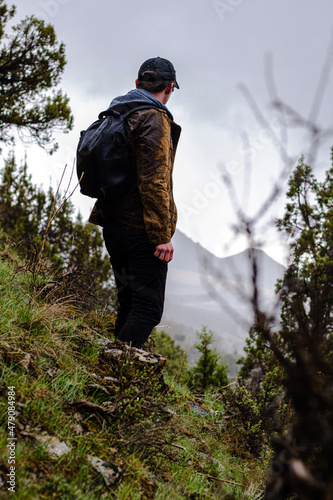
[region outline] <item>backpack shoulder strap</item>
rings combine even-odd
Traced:
[[[98,115],[98,119],[102,119],[110,116],[114,116],[118,118],[120,115],[125,119],[131,114],[138,110],[145,109],[160,109],[152,104],[150,104],[133,102],[132,105],[127,104],[125,105],[119,105],[116,107],[110,108],[102,112]]]

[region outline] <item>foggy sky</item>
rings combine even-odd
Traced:
[[[236,187],[237,194],[245,212],[255,213],[281,169],[281,164],[269,140],[256,120],[238,87],[239,83],[245,84],[270,122],[274,127],[274,117],[268,107],[269,99],[264,71],[265,56],[272,54],[275,80],[279,96],[307,118],[329,45],[333,26],[333,5],[331,0],[215,0],[153,0],[16,0],[17,19],[33,14],[54,25],[58,38],[66,44],[67,65],[60,87],[68,94],[75,120],[74,130],[58,138],[60,150],[52,158],[34,146],[27,149],[28,164],[35,182],[47,185],[58,182],[64,164],[72,164],[80,131],[88,126],[116,95],[125,93],[133,87],[139,66],[147,58],[158,56],[170,59],[175,66],[180,89],[174,92],[167,106],[183,129],[174,171],[174,191],[179,213],[179,229],[214,253],[222,256],[230,236],[229,226],[234,220],[228,194],[219,177],[222,164],[228,167]],[[319,123],[326,126],[332,124],[332,78],[319,117]],[[295,131],[288,143],[296,156],[302,153],[308,137]],[[247,169],[241,137],[245,131],[253,144],[251,173]],[[86,219],[93,201],[75,193],[73,200]],[[331,141],[323,145],[320,168],[329,167]],[[267,252],[281,261],[281,251],[272,239]],[[240,240],[228,252],[241,250],[245,243]],[[281,212],[282,198],[271,216]],[[17,150],[23,155],[22,147]]]

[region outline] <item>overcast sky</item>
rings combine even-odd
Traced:
[[[222,164],[231,176],[244,211],[252,215],[261,205],[282,168],[266,130],[254,117],[239,87],[240,83],[246,85],[273,129],[277,129],[277,121],[270,109],[264,63],[267,53],[273,57],[275,82],[280,97],[305,117],[309,116],[312,101],[329,47],[333,26],[333,0],[165,0],[16,0],[17,19],[33,14],[53,24],[59,40],[65,43],[68,63],[61,84],[62,89],[68,94],[75,119],[74,131],[57,138],[60,145],[59,151],[51,157],[34,147],[26,150],[30,169],[36,183],[57,184],[65,164],[72,166],[80,130],[88,126],[116,95],[122,94],[133,88],[139,66],[147,58],[158,56],[170,59],[175,66],[180,89],[174,92],[167,106],[183,129],[176,160],[174,175],[174,191],[179,213],[179,229],[219,256],[243,250],[245,242],[239,239],[231,248],[229,227],[234,218],[227,191],[220,179]],[[333,88],[331,77],[318,119],[319,125],[326,126],[333,124]],[[296,156],[305,151],[308,139],[306,134],[296,132],[289,139],[289,147]],[[72,198],[86,219],[94,201],[77,193]],[[329,166],[331,140],[323,145],[318,165],[319,170]],[[241,138],[246,132],[252,149],[252,169],[245,160],[244,145]],[[278,245],[270,236],[270,245],[265,248],[269,254],[281,261],[282,255]],[[281,214],[282,198],[269,216]]]

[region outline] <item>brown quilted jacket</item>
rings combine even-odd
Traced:
[[[127,122],[129,138],[133,147],[137,177],[137,184],[124,196],[96,202],[90,217],[89,221],[104,226],[110,218],[115,219],[130,226],[145,229],[150,242],[156,245],[169,242],[175,231],[177,219],[177,211],[173,196],[172,179],[173,165],[181,127],[172,121],[165,110],[153,109],[138,110],[129,116]]]

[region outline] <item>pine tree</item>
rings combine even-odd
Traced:
[[[256,310],[256,319],[247,348],[247,356],[243,365],[246,374],[256,364],[265,364],[267,377],[275,369],[279,370],[280,377],[274,380],[276,388],[283,387],[285,391],[285,401],[290,403],[293,413],[293,421],[287,432],[274,441],[275,454],[265,499],[284,499],[295,495],[299,498],[321,500],[328,499],[333,485],[333,394],[332,390],[333,368],[333,166],[328,170],[322,183],[316,179],[310,166],[301,159],[290,179],[284,216],[277,221],[278,228],[287,234],[291,250],[291,262],[276,288],[281,298],[281,309],[280,326],[273,328],[269,318],[262,312]]]
[[[21,239],[27,239],[31,236],[40,233],[43,222],[43,218],[46,204],[46,196],[41,189],[32,184],[31,177],[27,172],[27,165],[25,161],[18,169],[14,157],[12,154],[5,162],[4,170],[1,172],[0,195],[0,222],[2,229],[18,242]]]
[[[98,226],[88,223],[84,223],[80,214],[78,214],[74,223],[72,236],[71,249],[68,259],[68,268],[71,272],[75,269],[89,269],[89,274],[95,289],[98,294],[100,299],[105,303],[114,302],[115,298],[114,284],[112,279],[113,275],[108,255],[105,251],[103,237]]]
[[[177,376],[179,380],[183,380],[183,375],[186,374],[188,366],[187,361],[187,357],[185,352],[180,346],[176,344],[174,340],[166,331],[162,330],[159,332],[155,328],[152,333],[151,337],[155,345],[154,348],[160,354],[167,359],[166,371],[171,374]]]
[[[198,391],[204,391],[209,388],[212,389],[218,389],[228,385],[228,368],[227,363],[223,362],[221,355],[218,354],[216,350],[210,347],[213,341],[213,333],[204,326],[201,332],[196,331],[199,341],[194,346],[201,354],[201,355],[195,365],[189,369],[189,375],[188,384],[193,387]]]
[[[14,142],[13,127],[17,129],[24,140],[34,142],[52,152],[58,147],[52,137],[53,132],[58,131],[67,132],[73,127],[73,117],[70,110],[68,97],[57,88],[66,63],[64,43],[58,43],[54,28],[43,21],[31,16],[24,19],[16,25],[7,28],[15,13],[15,7],[8,7],[5,0],[0,0],[0,141]]]
[[[47,231],[47,225],[55,203],[57,207],[62,196],[59,192],[58,198],[51,187],[45,195],[43,190],[32,183],[31,175],[27,174],[28,168],[25,161],[18,169],[13,155],[6,161],[0,179],[0,227],[6,233],[17,243],[22,242],[26,251],[31,244],[37,252],[41,249],[43,239],[46,234],[43,256],[51,262],[55,273],[74,273],[81,270],[85,275],[87,289],[98,295],[100,300],[106,304],[115,301],[112,272],[108,257],[104,249],[104,242],[101,232],[97,226],[88,223],[84,223],[80,214],[75,215],[75,207],[69,198],[58,212]]]

